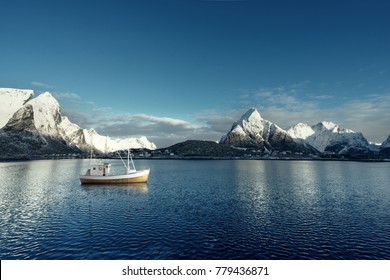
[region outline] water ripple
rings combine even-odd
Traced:
[[[0,255],[1,259],[389,259],[390,245],[390,198],[388,165],[377,163],[366,164],[350,162],[294,162],[270,161],[140,161],[140,165],[153,168],[148,186],[80,186],[77,175],[89,162],[81,160],[68,161],[43,161],[23,163],[0,163],[0,212],[1,240]],[[113,166],[121,164],[113,160]]]

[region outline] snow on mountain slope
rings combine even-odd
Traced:
[[[390,148],[390,134],[387,139],[381,144],[381,148]]]
[[[107,136],[103,136],[99,134],[93,129],[81,129],[76,131],[72,133],[70,139],[70,143],[75,146],[82,150],[87,151],[92,149],[98,152],[103,153],[109,153],[114,152],[120,150],[126,150],[130,148],[144,148],[152,150],[156,149],[155,144],[148,141],[147,137],[133,138],[117,139],[113,139]]]
[[[3,111],[2,119],[5,124],[5,130],[14,132],[25,130],[30,132],[39,133],[44,139],[48,137],[54,141],[48,142],[58,141],[67,143],[70,147],[74,147],[84,151],[94,150],[103,153],[132,148],[139,148],[156,149],[155,145],[148,141],[146,137],[119,139],[113,139],[99,134],[93,129],[84,129],[73,123],[66,117],[61,115],[61,109],[57,100],[48,92],[43,93],[32,99],[33,91],[28,91],[12,89],[1,89],[0,96],[3,100],[11,109]]]
[[[388,137],[382,144],[379,148],[381,154],[387,158],[390,158],[390,134]]]
[[[242,134],[249,134],[252,138],[256,139],[261,137],[261,132],[265,130],[265,131],[269,130],[270,125],[272,124],[268,121],[263,119],[260,114],[255,108],[252,108],[249,110],[235,123],[233,125],[235,128],[231,131],[236,131]]]
[[[287,131],[292,138],[297,139],[305,139],[310,136],[314,134],[315,132],[309,125],[301,123],[298,123],[298,124],[292,127],[290,127]]]
[[[108,142],[108,137],[100,135],[92,128],[90,129],[84,129],[82,130],[84,138],[84,143],[80,143],[86,145],[90,145],[95,149],[103,153],[111,152],[115,150],[115,148],[110,146],[109,147],[110,142]]]
[[[28,104],[16,111],[7,123],[2,129],[2,130],[7,131],[24,131],[35,132],[36,130],[34,122],[34,113],[32,105]]]
[[[349,129],[342,128],[338,125],[332,122],[326,122],[324,121],[312,126],[310,126],[301,123],[294,126],[287,130],[291,137],[303,140],[315,148],[322,153],[327,152],[343,154],[350,153],[355,151],[366,152],[370,150],[368,142],[361,133],[355,132]]]
[[[247,147],[263,148],[266,150],[289,151],[298,152],[303,152],[307,153],[316,152],[312,147],[305,145],[302,141],[298,140],[295,141],[287,132],[275,124],[262,118],[260,114],[255,108],[250,108],[238,121],[234,123],[230,131],[220,139],[220,143],[240,147],[249,148]]]
[[[64,138],[73,134],[82,128],[76,124],[72,123],[66,116],[62,116],[62,119],[59,125],[59,131],[63,138]]]
[[[0,128],[4,127],[10,119],[14,113],[20,109],[27,101],[33,98],[34,94],[32,90],[27,90],[7,88],[0,88]]]
[[[145,136],[141,136],[143,137],[135,138],[129,138],[112,140],[116,142],[116,146],[115,150],[125,150],[129,148],[127,147],[142,148],[146,148],[150,150],[154,150],[157,148],[155,144],[150,142],[149,141]]]
[[[266,133],[270,130],[271,124],[269,121],[263,119],[260,114],[255,108],[251,108],[237,121],[233,125],[229,133],[221,137],[220,143],[224,144],[237,145],[255,145],[264,143],[264,138],[262,136],[263,133]]]
[[[48,92],[46,92],[41,94],[35,98],[30,100],[27,104],[32,105],[34,112],[34,121],[36,129],[41,133],[45,135],[55,136],[59,136],[58,125],[62,122],[62,117],[60,111],[60,106],[56,99]]]

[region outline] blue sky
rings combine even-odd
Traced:
[[[306,0],[244,1],[165,0],[93,1],[14,1],[2,2],[0,13],[0,87],[9,87],[34,89],[37,94],[46,91],[52,92],[60,102],[64,114],[83,127],[94,127],[99,133],[113,137],[146,136],[160,147],[189,139],[217,140],[230,129],[233,122],[252,107],[257,107],[262,116],[284,128],[299,122],[314,124],[322,120],[333,121],[344,127],[363,133],[369,141],[383,142],[390,132],[390,1],[310,1]]]

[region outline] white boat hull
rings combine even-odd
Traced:
[[[145,169],[147,170],[141,170],[133,172],[128,174],[120,175],[109,175],[105,176],[97,175],[80,175],[80,180],[81,184],[121,184],[142,183],[146,183],[148,179],[150,171],[150,169]]]

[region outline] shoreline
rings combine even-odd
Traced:
[[[243,157],[205,156],[161,156],[147,157],[133,156],[133,160],[262,160],[266,161],[269,160],[292,161],[344,161],[367,162],[390,162],[390,159],[386,158],[353,158],[331,157],[277,157],[271,156],[263,157],[257,156],[247,157],[241,156]],[[89,156],[81,156],[83,155],[76,156],[72,155],[66,156],[46,156],[30,155],[32,156],[27,156],[11,158],[0,158],[0,162],[19,162],[24,161],[47,160],[52,160],[75,159],[89,159]],[[98,156],[95,158],[106,159],[120,159],[119,157],[105,156]]]

